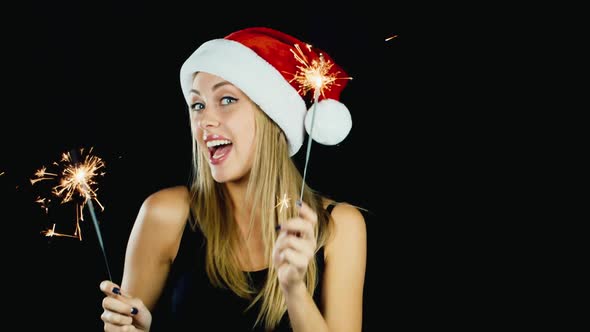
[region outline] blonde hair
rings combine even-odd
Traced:
[[[302,178],[300,173],[290,156],[286,137],[280,128],[259,107],[255,117],[255,156],[249,178],[246,197],[253,211],[259,211],[260,225],[265,250],[264,254],[269,263],[267,279],[262,289],[258,290],[251,285],[247,273],[240,268],[237,248],[243,241],[231,210],[231,202],[224,185],[215,182],[208,166],[205,154],[200,151],[195,139],[193,139],[193,180],[191,186],[191,227],[200,229],[206,238],[206,271],[213,286],[229,288],[239,296],[252,300],[246,311],[260,301],[260,308],[255,325],[263,323],[268,330],[272,330],[278,325],[286,311],[286,304],[278,280],[276,268],[272,262],[272,250],[277,237],[276,226],[297,215],[297,207],[293,204],[289,204],[288,208],[276,209],[278,199],[285,194],[293,200],[300,198]],[[318,221],[315,232],[317,241],[316,252],[325,245],[329,232],[329,214],[323,209],[323,197],[305,184],[304,188],[303,199],[318,215]],[[313,297],[318,281],[318,265],[315,258],[309,263],[305,280],[309,292]],[[253,212],[250,229],[255,221]]]

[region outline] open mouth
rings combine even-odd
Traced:
[[[227,140],[211,140],[206,143],[209,151],[209,156],[211,161],[219,161],[226,156],[231,149],[233,145],[231,141]]]

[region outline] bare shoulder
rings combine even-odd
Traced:
[[[142,208],[148,217],[154,217],[158,220],[165,222],[185,221],[189,213],[190,200],[188,188],[181,186],[175,186],[162,189],[153,193],[143,202]]]
[[[187,187],[176,186],[162,189],[149,195],[144,201],[139,212],[134,226],[133,237],[138,240],[147,241],[155,247],[159,247],[169,257],[174,257],[184,229],[190,213],[190,197]]]
[[[332,212],[332,218],[336,227],[342,229],[340,230],[346,232],[355,231],[365,231],[366,226],[364,217],[357,207],[346,203],[338,203],[334,208]]]
[[[187,189],[179,186],[162,189],[149,195],[144,201],[138,213],[129,238],[125,259],[125,267],[121,286],[126,289],[129,293],[142,299],[149,309],[154,307],[165,281],[166,274],[177,253],[189,212],[189,195]]]
[[[334,208],[331,215],[333,223],[333,233],[326,245],[326,258],[329,257],[332,252],[347,252],[350,250],[357,251],[359,250],[366,251],[366,224],[364,216],[357,207],[346,203],[339,203]]]

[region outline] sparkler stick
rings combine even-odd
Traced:
[[[305,163],[301,189],[300,195],[299,202],[302,202],[304,190],[306,174],[307,174],[307,168],[309,160],[311,148],[313,128],[314,128],[314,124],[316,112],[316,105],[317,105],[320,93],[321,78],[318,78],[317,86],[314,92],[314,101],[312,113],[311,127],[308,139],[307,146]]]
[[[89,199],[87,203],[95,229],[101,250],[102,251],[106,267],[109,278],[112,282],[112,278],[106,253],[101,233],[97,218],[95,213],[94,208],[92,201],[92,200]]]

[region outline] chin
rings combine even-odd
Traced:
[[[243,172],[235,173],[231,174],[227,172],[212,172],[212,176],[214,180],[218,183],[237,182],[241,182],[245,180],[247,181],[249,176],[249,172]]]
[[[230,181],[228,177],[224,175],[220,174],[213,173],[212,176],[215,182],[220,183],[224,183]]]

